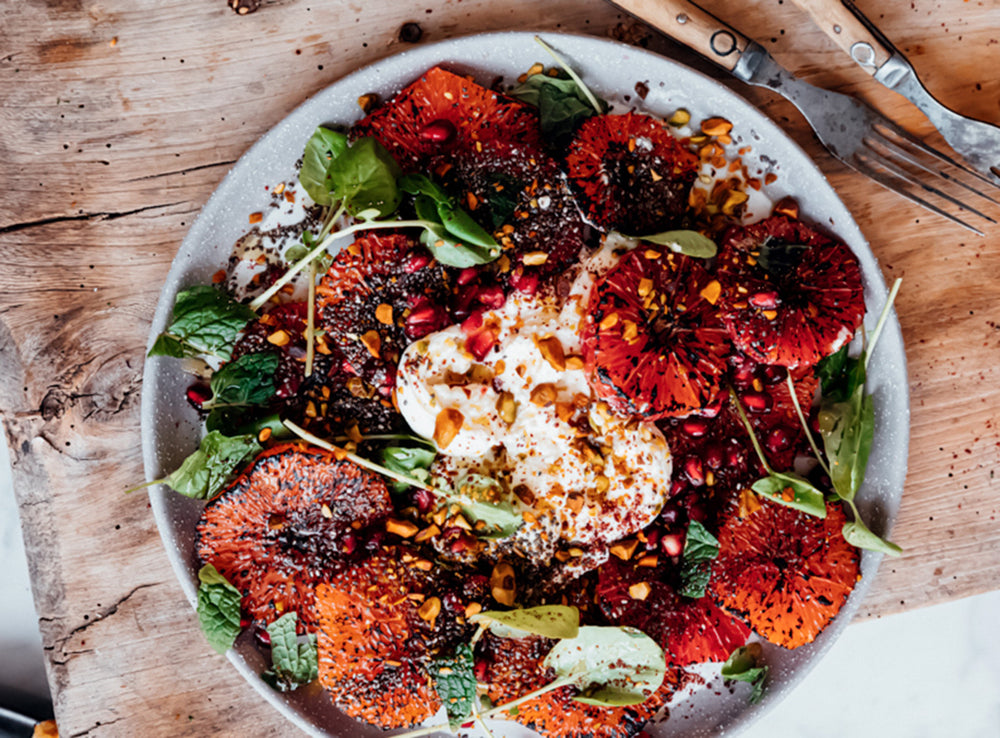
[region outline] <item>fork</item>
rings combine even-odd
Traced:
[[[966,197],[974,196],[996,204],[1000,202],[987,193],[984,186],[994,186],[990,181],[915,137],[863,102],[850,96],[821,89],[800,80],[775,62],[764,48],[687,0],[612,0],[615,4],[715,62],[746,83],[766,87],[784,96],[796,106],[805,117],[824,146],[841,162],[917,204],[981,236],[983,231],[930,200],[943,201],[991,223],[997,223],[993,218],[947,191],[946,187]]]
[[[921,110],[939,131],[952,149],[974,168],[985,175],[994,175],[997,179],[985,179],[992,183],[1000,183],[1000,127],[986,122],[961,115],[937,100],[923,85],[909,61],[875,25],[849,0],[791,0],[794,4],[807,12],[818,26],[857,63],[877,81],[908,99]]]

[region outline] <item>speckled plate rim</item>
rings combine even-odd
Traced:
[[[342,78],[304,102],[249,149],[231,169],[189,230],[169,271],[153,318],[148,347],[167,324],[178,289],[206,281],[226,261],[235,240],[247,230],[247,214],[267,206],[267,186],[295,175],[294,164],[313,129],[320,123],[349,124],[361,116],[355,100],[369,91],[387,97],[436,63],[473,75],[486,84],[499,74],[508,82],[543,55],[530,32],[501,32],[461,37],[418,47],[376,62]],[[545,32],[543,37],[562,54],[596,92],[612,100],[632,95],[631,105],[661,116],[686,106],[697,119],[718,114],[733,120],[735,141],[751,145],[755,151],[743,160],[764,162],[779,178],[765,189],[773,200],[789,193],[799,200],[803,214],[838,234],[858,256],[864,277],[868,330],[884,304],[886,289],[876,260],[856,223],[816,165],[779,127],[739,95],[709,77],[657,54],[602,38]],[[767,655],[773,671],[762,703],[748,706],[745,691],[715,689],[671,710],[671,719],[646,727],[655,736],[733,735],[761,717],[784,697],[831,646],[858,609],[874,577],[882,555],[863,552],[862,579],[837,618],[812,644],[791,652],[770,648]],[[905,356],[899,324],[894,312],[887,323],[869,377],[876,404],[875,442],[858,503],[871,528],[887,536],[897,511],[904,484],[909,434],[909,403]],[[196,445],[201,430],[196,413],[182,400],[187,380],[175,361],[152,356],[145,361],[141,419],[143,457],[147,480],[159,478],[173,470]],[[306,733],[317,736],[386,735],[381,731],[361,725],[334,709],[320,690],[311,687],[287,695],[275,692],[257,676],[267,666],[245,635],[227,657],[263,697]],[[190,603],[196,603],[197,580],[193,536],[202,505],[157,486],[150,493],[152,509],[169,560]],[[636,99],[631,90],[641,80],[650,90],[644,101]]]

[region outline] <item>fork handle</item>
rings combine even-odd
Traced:
[[[751,42],[745,36],[687,0],[612,0],[614,4],[636,17],[652,25],[673,38],[705,56],[729,71],[733,71],[743,53]]]
[[[839,46],[845,51],[867,72],[872,75],[892,56],[892,52],[859,16],[861,11],[849,8],[839,0],[790,0],[797,6],[808,13],[816,24]]]

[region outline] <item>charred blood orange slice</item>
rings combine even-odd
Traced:
[[[624,707],[600,707],[582,703],[572,700],[577,691],[569,686],[546,693],[519,706],[515,720],[535,730],[543,735],[561,738],[629,738],[638,734],[646,724],[688,679],[680,669],[668,665],[664,681],[659,690],[653,694],[641,704]]]
[[[671,664],[681,667],[696,663],[724,661],[735,648],[745,644],[750,634],[749,628],[718,608],[710,598],[689,599],[679,595],[671,582],[667,581],[670,572],[664,566],[650,567],[639,565],[635,561],[624,562],[613,559],[600,567],[597,592],[600,608],[611,624],[632,626],[644,631],[662,646]]]
[[[430,169],[429,162],[471,150],[496,140],[526,144],[538,148],[541,144],[537,114],[532,107],[481,86],[471,80],[435,66],[384,105],[374,111],[353,127],[353,137],[373,136],[383,144],[405,171],[421,171]]]
[[[864,301],[859,262],[847,246],[798,220],[778,214],[746,227],[735,227],[726,234],[718,262],[718,273],[724,289],[722,301],[727,328],[736,347],[761,362],[795,368],[812,366],[851,340],[864,315]]]
[[[827,504],[827,518],[820,519],[783,506],[767,502],[744,518],[734,513],[719,532],[720,552],[714,564],[710,589],[717,602],[725,609],[745,619],[756,632],[771,642],[791,649],[812,642],[840,610],[859,578],[859,559],[857,550],[845,541],[841,531],[846,519],[839,505]]]
[[[616,412],[643,416],[650,420],[702,412],[718,398],[730,343],[716,304],[718,283],[692,258],[641,246],[629,253],[596,284],[590,300],[587,321],[583,333],[583,351],[593,388]]]
[[[455,617],[444,609],[432,577],[411,564],[403,562],[404,552],[394,547],[386,547],[370,558],[334,575],[329,583],[317,587],[319,681],[330,693],[335,704],[351,716],[386,729],[405,727],[424,721],[439,709],[440,701],[424,668],[437,646],[439,620],[455,625]],[[406,554],[411,561],[417,558],[412,554]]]
[[[301,625],[310,631],[317,622],[314,603],[314,587],[340,566],[358,545],[358,531],[389,516],[393,508],[383,479],[347,461],[337,461],[325,451],[294,444],[280,444],[266,451],[221,495],[207,505],[197,527],[197,548],[200,561],[214,565],[243,595],[243,610],[259,623],[269,623],[287,611],[296,611]]]
[[[689,190],[697,175],[698,158],[682,146],[661,121],[644,114],[629,113],[624,115],[602,115],[590,117],[582,124],[569,148],[567,157],[568,177],[583,201],[581,205],[590,221],[604,230],[617,230],[636,236],[667,230],[675,224],[687,208]]]
[[[540,665],[556,641],[534,635],[518,638],[499,638],[487,632],[478,643],[476,661],[479,681],[487,685],[487,695],[494,705],[500,705],[514,700],[523,695],[540,688],[555,679],[555,672]]]

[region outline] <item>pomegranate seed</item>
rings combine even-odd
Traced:
[[[668,497],[674,497],[682,492],[687,486],[685,482],[678,478],[673,480],[671,485],[671,489]]]
[[[495,286],[484,287],[480,288],[478,296],[479,301],[486,307],[490,309],[498,309],[504,305],[506,297],[501,287],[494,285]]]
[[[748,299],[749,304],[762,309],[773,309],[777,307],[779,303],[779,294],[775,291],[764,291],[753,295]]]
[[[763,376],[765,383],[771,385],[780,383],[785,381],[787,374],[787,368],[780,366],[766,366],[763,370]]]
[[[435,501],[434,495],[429,491],[422,489],[416,489],[413,494],[414,503],[415,503],[420,513],[425,514],[431,510]]]
[[[482,361],[489,352],[497,343],[497,338],[495,333],[491,330],[487,329],[469,337],[466,342],[466,348],[478,361]]]
[[[210,388],[208,386],[201,384],[195,384],[188,388],[186,395],[188,400],[197,407],[200,408],[212,395]]]
[[[264,627],[256,628],[254,634],[258,641],[266,646],[271,646],[271,638],[269,633]]]
[[[511,274],[510,282],[511,286],[520,292],[529,296],[534,295],[538,287],[538,276],[534,274],[525,275],[524,272],[515,272]]]
[[[647,550],[655,548],[661,539],[662,532],[657,528],[653,528],[645,531],[646,538],[646,542],[645,546]]]
[[[733,375],[733,382],[738,386],[746,386],[750,385],[755,377],[756,372],[756,368],[752,363],[748,363],[734,368]]]
[[[685,420],[682,424],[682,430],[688,435],[697,438],[705,435],[709,427],[709,423],[705,418],[699,417],[693,417]]]
[[[437,119],[427,124],[419,133],[419,137],[423,140],[442,144],[450,142],[456,136],[456,129],[453,123],[445,119]]]
[[[486,682],[487,678],[488,662],[484,660],[477,660],[474,666],[474,670],[477,681],[482,682]]]
[[[669,526],[673,524],[677,521],[679,512],[677,508],[671,505],[669,506],[665,506],[661,512],[659,518],[662,523]]]
[[[241,629],[245,629],[250,626],[252,622],[250,619],[246,618],[241,618],[240,623],[240,627]]]
[[[745,463],[745,456],[743,450],[737,446],[732,446],[726,450],[726,462],[728,466],[740,469],[744,467]]]
[[[750,412],[757,413],[764,413],[770,410],[772,405],[772,399],[769,394],[761,392],[746,392],[741,399],[745,406]]]
[[[349,555],[354,553],[357,547],[358,540],[356,535],[349,533],[343,538],[342,548],[343,552]]]
[[[697,487],[703,485],[705,481],[705,477],[702,462],[700,458],[692,456],[685,461],[684,467],[685,473],[691,484]]]
[[[688,509],[688,515],[689,519],[699,523],[703,523],[707,520],[708,516],[706,508],[701,503],[693,503]]]
[[[765,444],[769,450],[776,453],[787,449],[791,444],[792,439],[789,433],[785,428],[777,427],[769,432],[765,440]]]
[[[470,267],[462,270],[459,274],[456,281],[458,285],[462,286],[466,285],[475,280],[478,275],[478,270],[474,267]]]
[[[404,268],[407,273],[413,273],[428,266],[432,262],[432,258],[429,254],[418,253],[410,256]]]
[[[483,325],[483,316],[482,311],[476,311],[469,315],[467,319],[462,322],[461,327],[466,336],[471,336],[479,331]]]
[[[721,468],[725,460],[725,452],[721,446],[714,444],[707,447],[704,452],[704,459],[707,466],[713,470],[717,470]]]
[[[684,546],[684,535],[680,533],[671,533],[663,536],[660,542],[663,552],[672,557],[681,556]]]
[[[420,338],[445,326],[448,320],[447,314],[441,306],[427,305],[412,311],[406,318],[404,328],[408,336],[412,339]]]
[[[475,546],[475,540],[464,534],[451,543],[450,548],[451,552],[458,554],[473,550]]]

